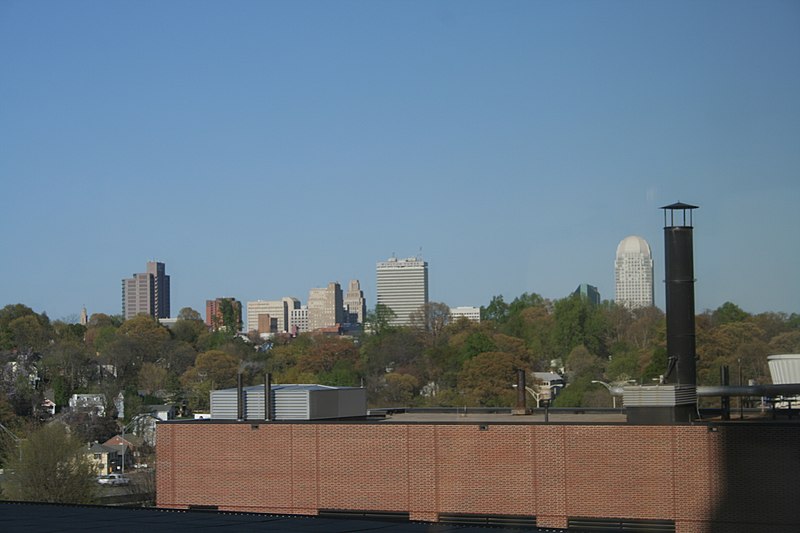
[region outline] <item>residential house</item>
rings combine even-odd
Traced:
[[[112,472],[115,465],[119,462],[119,458],[117,450],[99,443],[95,442],[88,448],[87,455],[95,468],[96,474],[101,475],[107,474]]]
[[[118,454],[118,461],[116,467],[120,470],[133,468],[136,463],[140,462],[142,447],[144,443],[144,439],[133,435],[127,435],[123,437],[120,435],[116,435],[102,444],[104,446],[113,450]]]

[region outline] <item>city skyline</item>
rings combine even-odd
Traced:
[[[310,288],[358,278],[371,309],[376,302],[375,260],[421,254],[430,265],[430,300],[454,306],[486,305],[497,294],[509,301],[527,291],[552,299],[567,297],[581,282],[596,286],[605,300],[614,299],[614,246],[627,235],[640,235],[652,245],[656,306],[664,309],[662,206],[679,201],[694,203],[696,302],[698,313],[730,301],[750,312],[800,312],[799,249],[791,244],[800,225],[800,100],[800,6],[786,2],[555,3],[505,2],[313,3],[189,4],[178,0],[167,4],[7,2],[0,5],[0,67],[10,82],[0,85],[0,181],[0,224],[5,229],[0,304],[22,303],[55,319],[79,315],[84,304],[91,313],[119,314],[119,281],[144,259],[157,258],[170,266],[172,315],[185,306],[203,312],[205,300],[227,294],[244,301],[306,295]]]

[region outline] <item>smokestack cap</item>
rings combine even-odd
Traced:
[[[683,227],[692,227],[692,210],[698,209],[698,206],[683,203],[679,201],[679,202],[669,205],[661,207],[664,211],[664,227],[676,227],[675,220],[675,212],[678,211],[682,212],[683,223],[677,225]],[[667,213],[669,213],[669,226],[667,223]],[[687,219],[686,212],[689,211],[688,224],[687,223]],[[680,221],[680,213],[679,215],[679,223]]]
[[[700,207],[688,204],[680,202],[678,202],[673,204],[661,207],[660,209],[671,210],[688,210],[697,209]]]

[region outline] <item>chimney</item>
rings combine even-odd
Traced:
[[[666,307],[668,367],[665,374],[665,382],[669,384],[696,386],[695,319],[694,290],[692,210],[698,206],[678,203],[662,207],[664,215]],[[681,213],[676,218],[676,211]]]
[[[512,411],[512,415],[527,415],[528,413],[526,402],[526,378],[524,369],[517,369],[517,385],[516,383],[517,396],[516,406]]]
[[[668,365],[664,375],[664,383],[656,386],[624,387],[624,397],[628,422],[634,424],[671,424],[691,422],[697,415],[694,288],[692,211],[699,207],[679,202],[661,208],[664,212],[665,278]]]
[[[268,371],[265,375],[265,388],[264,403],[265,421],[272,421],[272,400],[271,395],[272,375]]]
[[[244,421],[244,400],[245,402],[243,387],[243,377],[241,372],[239,372],[237,378],[237,421]]]

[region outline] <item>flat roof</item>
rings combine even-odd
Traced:
[[[383,423],[458,423],[463,424],[476,423],[520,424],[533,423],[545,423],[545,413],[539,410],[527,415],[516,415],[506,412],[482,412],[478,410],[472,411],[468,408],[457,412],[423,412],[415,410],[400,412],[389,412],[385,419],[379,421]],[[590,412],[571,409],[567,410],[549,410],[548,417],[548,423],[582,423],[586,424],[601,423],[627,423],[627,414],[623,411],[600,410]]]
[[[511,528],[454,525],[438,523],[341,518],[206,511],[190,511],[150,508],[132,508],[15,502],[0,502],[0,531],[23,531],[27,533],[57,532],[62,533],[82,533],[88,530],[124,532],[227,531],[254,531],[300,533],[344,533],[369,531],[383,533],[417,532],[422,533],[487,533],[501,531],[553,532],[562,530],[517,527]]]

